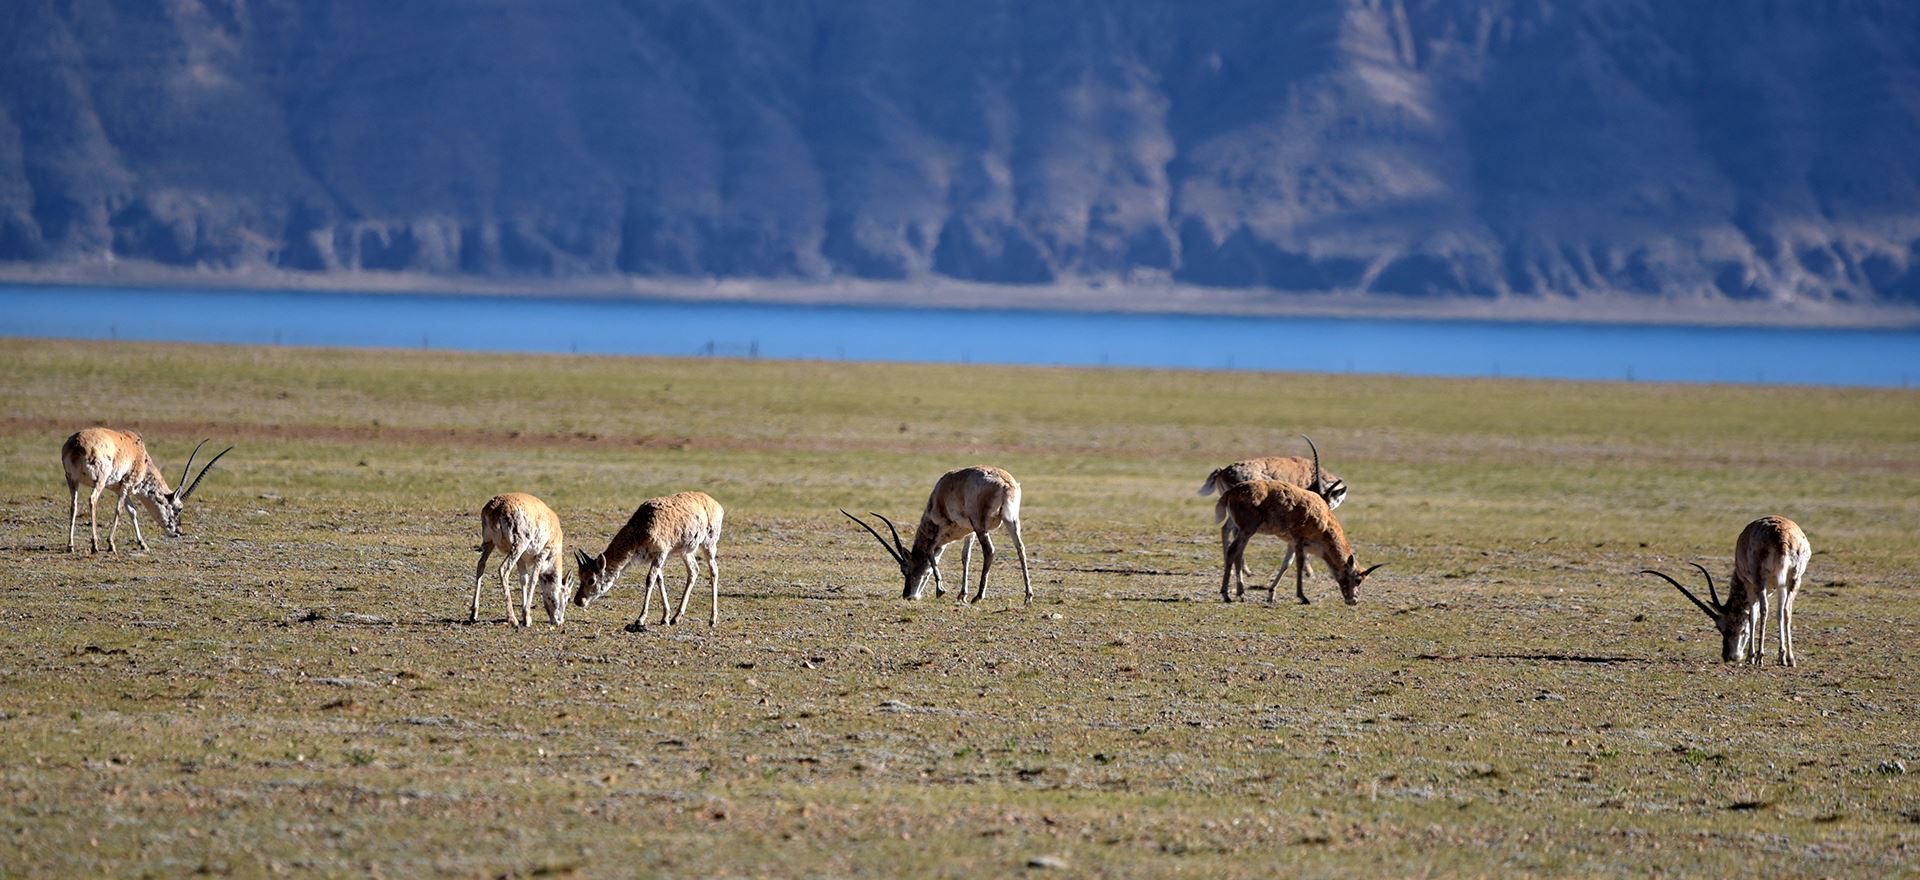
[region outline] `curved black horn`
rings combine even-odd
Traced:
[[[1689,563],[1701,572],[1706,580],[1710,592],[1710,596],[1714,607],[1723,609],[1724,605],[1719,598],[1715,589],[1713,580],[1709,571],[1703,566],[1697,563]]]
[[[1356,580],[1364,579],[1374,571],[1386,565],[1386,563],[1378,563],[1360,572]]]
[[[235,447],[229,446],[216,455],[208,462],[194,479],[192,484],[180,492],[179,499],[184,502],[193,492],[219,459],[232,450]]]
[[[1718,621],[1719,616],[1715,610],[1700,600],[1677,581],[1665,573],[1654,570],[1643,570],[1639,573],[1655,575],[1667,581],[1678,589],[1712,620]]]
[[[194,448],[186,462],[176,486],[185,486],[191,473],[191,469],[194,459],[202,447],[210,442],[210,438],[203,440]]]
[[[901,540],[897,529],[890,519],[876,512],[871,513],[880,519],[888,526],[889,530],[892,535],[894,544],[898,552],[899,557],[904,561],[908,554],[907,548]]]
[[[1325,498],[1326,494],[1320,463],[1320,457],[1316,446],[1309,436],[1302,433],[1302,437],[1309,445],[1313,455],[1313,469],[1308,490]]]
[[[841,508],[842,513],[873,535],[882,546],[896,562],[904,565],[904,562],[894,548],[889,546],[885,538],[875,529],[867,523]]]

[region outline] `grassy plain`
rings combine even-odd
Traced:
[[[232,874],[526,876],[1485,875],[1913,875],[1920,853],[1920,692],[1911,675],[1920,633],[1920,392],[1222,373],[520,356],[0,341],[0,836],[0,874],[38,876]],[[511,630],[490,578],[480,626],[465,624],[480,503],[500,490],[534,491],[560,511],[572,545],[597,552],[640,499],[694,487],[727,505],[720,629],[709,632],[697,597],[687,626],[622,632],[640,608],[639,574],[561,629]],[[1387,561],[1348,609],[1323,577],[1308,581],[1315,604],[1220,604],[1211,501],[1194,495],[1208,469],[1246,455],[1295,452],[1309,432],[1353,492],[1340,514],[1363,562]],[[913,518],[939,472],[985,461],[1020,477],[1038,601],[1023,609],[1008,542],[983,605],[902,601],[893,564],[835,508]],[[201,436],[238,445],[184,514],[188,537],[91,556],[65,552],[60,440],[91,423],[139,428],[171,478]],[[1765,512],[1798,520],[1817,550],[1797,614],[1799,669],[1726,667],[1707,621],[1642,567],[1727,569],[1734,536]],[[1280,550],[1261,538],[1249,560],[1270,571]]]

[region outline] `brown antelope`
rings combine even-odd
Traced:
[[[1236,462],[1211,472],[1197,494],[1203,496],[1225,491],[1237,484],[1257,479],[1281,481],[1308,489],[1326,501],[1330,510],[1339,507],[1347,495],[1347,486],[1341,478],[1321,468],[1317,447],[1308,435],[1301,434],[1312,451],[1312,460],[1291,456],[1264,457]],[[1275,577],[1275,583],[1295,558],[1289,548]],[[1223,549],[1231,539],[1231,521],[1228,531],[1223,531],[1222,542]],[[1304,573],[1311,574],[1310,565]]]
[[[1765,516],[1747,525],[1736,542],[1732,584],[1726,602],[1721,602],[1707,568],[1691,562],[1706,578],[1711,601],[1703,602],[1672,577],[1656,570],[1642,570],[1668,581],[1705,613],[1723,636],[1722,656],[1723,662],[1748,662],[1757,665],[1763,662],[1768,592],[1774,592],[1779,646],[1777,662],[1785,667],[1797,665],[1792,636],[1793,604],[1812,552],[1804,533],[1794,522],[1779,516]]]
[[[1004,523],[1017,551],[1022,568],[1026,604],[1032,604],[1033,589],[1019,523],[1020,485],[1007,471],[996,467],[978,466],[950,471],[939,478],[931,492],[911,546],[903,545],[894,522],[877,513],[872,514],[886,524],[892,536],[891,544],[872,526],[842,509],[842,513],[872,534],[899,565],[904,579],[903,599],[920,600],[928,573],[935,575],[937,596],[945,593],[939,583],[938,562],[947,543],[976,537],[983,551],[983,566],[979,584],[972,600],[975,604],[983,598],[994,554],[988,531]],[[963,545],[963,570],[959,593],[960,602],[966,602],[967,565],[971,542]]]
[[[674,624],[685,614],[696,580],[695,557],[702,548],[706,551],[713,601],[709,627],[718,627],[718,584],[717,545],[721,537],[724,510],[716,500],[702,492],[684,492],[643,502],[598,558],[575,550],[580,580],[572,601],[583,609],[610,590],[625,567],[637,556],[648,563],[642,615],[627,628],[633,631],[644,629],[656,585],[663,603],[662,624]],[[688,581],[677,611],[673,609],[664,583],[663,568],[669,554],[680,554],[687,568]]]
[[[1337,509],[1347,497],[1347,486],[1340,477],[1321,469],[1317,449],[1310,437],[1303,434],[1312,451],[1312,460],[1295,456],[1272,456],[1239,461],[1211,471],[1197,494],[1204,496],[1226,491],[1234,485],[1254,479],[1278,480],[1306,488],[1321,496],[1331,509]]]
[[[558,626],[564,624],[565,604],[573,586],[563,573],[564,534],[557,516],[542,500],[525,493],[508,493],[493,497],[481,509],[479,559],[476,567],[469,622],[477,622],[483,577],[490,553],[498,549],[506,557],[499,571],[510,626],[531,626],[532,599],[537,590],[551,625]],[[513,591],[509,579],[510,572],[521,580],[520,619],[515,619]]]
[[[1289,559],[1299,559],[1302,564],[1295,566],[1297,596],[1302,604],[1310,603],[1304,591],[1305,560],[1308,554],[1318,555],[1330,568],[1347,605],[1357,605],[1357,591],[1363,580],[1384,562],[1360,571],[1341,524],[1334,518],[1326,501],[1314,492],[1286,482],[1270,480],[1250,480],[1227,489],[1216,504],[1216,519],[1222,523],[1224,562],[1221,591],[1223,601],[1233,601],[1228,587],[1236,574],[1244,572],[1243,558],[1250,538],[1261,533],[1279,536],[1289,543]],[[1269,587],[1268,601],[1272,602],[1280,575],[1276,575]]]
[[[142,551],[149,548],[141,532],[138,510],[128,504],[129,497],[137,501],[161,524],[166,537],[179,537],[179,513],[206,474],[231,446],[216,455],[189,484],[187,480],[195,456],[208,441],[203,439],[190,456],[179,480],[186,488],[177,492],[170,490],[162,473],[149,454],[139,433],[93,426],[73,434],[63,443],[61,458],[71,499],[68,551],[73,552],[81,486],[90,486],[89,503],[91,551],[98,553],[97,502],[103,491],[111,488],[117,495],[108,541],[109,553],[117,550],[116,535],[121,512],[125,510],[132,522],[134,533]]]

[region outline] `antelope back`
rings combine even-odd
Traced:
[[[159,477],[138,433],[99,427],[91,427],[75,433],[62,444],[62,462],[69,479],[77,483],[117,486],[130,480],[136,485],[151,471],[155,477]],[[162,477],[158,486],[163,493],[167,488]]]
[[[938,479],[930,495],[914,544],[916,548],[942,536],[952,526],[965,526],[968,530],[997,528],[1008,517],[1019,520],[1020,486],[1009,472],[994,466],[973,466],[947,472]]]
[[[657,539],[658,545],[668,549],[689,549],[717,541],[724,522],[724,509],[715,499],[703,492],[694,491],[677,493],[658,499],[660,511],[656,524],[661,533]]]
[[[1328,534],[1339,536],[1339,544],[1344,545],[1343,533],[1324,499],[1297,484],[1282,480],[1256,479],[1241,483],[1228,490],[1216,505],[1216,510],[1225,512],[1239,528],[1258,534],[1317,536]]]
[[[642,553],[650,559],[675,550],[684,550],[717,540],[725,512],[712,497],[702,492],[682,492],[646,500],[641,503],[610,546],[608,555],[614,555],[616,548],[624,555],[630,552]]]
[[[1304,488],[1312,485],[1314,468],[1312,460],[1290,456],[1273,456],[1240,461],[1216,471],[1215,484],[1225,480],[1228,487],[1252,480],[1271,480],[1285,482]],[[1346,499],[1347,487],[1341,478],[1323,468],[1321,472],[1324,478],[1325,499],[1331,507],[1336,507]]]
[[[489,500],[481,509],[481,526],[482,540],[505,552],[519,550],[551,556],[556,563],[563,548],[564,538],[557,515],[549,506],[536,497],[525,493],[504,493]]]
[[[1736,584],[1762,591],[1803,571],[1811,555],[1810,544],[1797,524],[1783,517],[1765,516],[1752,522],[1743,531],[1736,542],[1735,555]],[[1757,596],[1745,598],[1749,602],[1759,600]]]

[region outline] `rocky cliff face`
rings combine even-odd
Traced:
[[[613,275],[909,279],[932,276],[1023,284],[1087,278],[1431,296],[1521,297],[1632,293],[1655,297],[1920,303],[1920,5],[1906,0],[1756,0],[1730,5],[1649,0],[1163,0],[898,2],[894,0],[415,0],[407,3],[277,0],[16,0],[0,33],[0,262],[70,264],[133,259],[171,266],[562,277]]]

